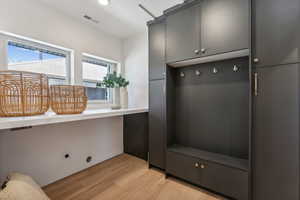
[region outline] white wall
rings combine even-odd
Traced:
[[[122,118],[113,118],[94,120],[90,120],[72,123],[35,127],[31,129],[14,132],[5,131],[0,133],[0,182],[9,172],[16,171],[26,173],[34,177],[41,185],[45,185],[117,155],[123,152]],[[115,37],[106,34],[88,25],[77,22],[76,20],[61,13],[42,4],[37,0],[0,0],[0,31],[5,31],[75,50],[75,65],[74,69],[76,72],[75,83],[81,84],[81,55],[83,52],[117,61],[124,64],[125,69],[126,78],[130,80],[129,93],[129,107],[148,107],[148,41],[146,32],[132,37],[123,41]],[[85,161],[86,157],[90,155],[94,157],[93,162],[88,165]],[[63,155],[70,152],[71,158],[66,160]],[[3,55],[4,51],[0,43],[0,54]]]
[[[125,74],[126,78],[130,80],[130,84],[128,88],[129,98],[129,105],[135,107],[133,106],[142,107],[148,107],[148,76],[149,78],[148,71],[148,35],[145,29],[145,32],[131,37],[124,41],[123,42],[123,51],[125,70]]]
[[[81,170],[91,165],[112,157],[123,152],[122,118],[110,118],[108,119],[91,120],[73,123],[36,127],[32,129],[16,132],[0,133],[0,181],[11,171],[20,171],[32,175],[37,181],[43,185],[47,184]],[[78,22],[64,15],[57,11],[40,4],[38,0],[0,0],[0,30],[20,35],[75,50],[75,70],[77,71],[76,82],[81,83],[81,53],[84,52],[122,62],[122,43],[120,39],[108,35],[87,25]],[[87,155],[93,155],[94,159],[93,163],[89,164],[84,163]],[[70,160],[64,160],[63,155],[69,152],[72,156]],[[4,53],[0,44],[0,54]]]
[[[0,31],[4,31],[27,37],[49,43],[71,49],[75,50],[75,70],[77,71],[75,79],[77,83],[81,84],[81,55],[83,52],[113,60],[120,62],[122,61],[122,43],[121,39],[108,35],[87,24],[83,24],[70,17],[68,17],[58,11],[48,7],[36,0],[0,0]]]
[[[0,132],[0,179],[3,180],[11,172],[19,172],[31,175],[39,184],[44,185],[48,184],[110,158],[123,153],[123,121],[122,117],[109,118],[68,123],[34,127],[31,129],[16,131],[6,131]],[[94,158],[90,164],[86,162],[88,155]],[[71,157],[65,160],[64,155],[68,153]]]

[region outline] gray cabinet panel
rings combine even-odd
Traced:
[[[243,49],[247,49],[249,46],[249,0],[204,0],[201,7],[201,49],[205,49],[205,52],[201,52],[203,56],[211,55],[234,51]]]
[[[132,114],[124,116],[123,125],[123,134],[124,152],[138,157],[142,159],[147,160],[148,158],[148,137],[149,139],[148,132],[148,113],[140,113],[136,114]]]
[[[200,164],[199,159],[187,156],[172,152],[167,152],[167,159],[166,172],[175,176],[191,182],[195,184],[200,185],[201,183],[201,171],[199,170]]]
[[[193,156],[189,156],[183,153],[174,152],[174,150],[167,150],[167,160],[166,171],[167,173],[183,179],[195,184],[206,188],[211,190],[233,198],[239,200],[248,200],[248,172],[246,171],[233,168],[220,164],[201,159]]]
[[[218,192],[227,196],[233,197],[238,200],[248,200],[248,172],[240,170],[235,169],[221,165],[205,161],[200,161],[200,162],[204,167],[201,171],[201,184],[202,186]]]
[[[292,64],[283,66],[260,68],[257,69],[258,77],[258,96],[254,98],[254,115],[253,156],[253,193],[254,200],[299,200],[299,119],[299,64]]]
[[[154,81],[150,81],[149,92],[150,90],[149,107],[149,163],[164,170],[165,166],[165,149],[166,145],[165,132],[165,128],[166,124],[165,119],[165,110],[164,112],[165,104],[165,99],[164,90],[165,80],[158,80]]]
[[[200,35],[199,31],[200,27],[199,28],[200,22],[200,4],[197,4],[179,11],[167,17],[166,40],[167,40],[166,45],[167,62],[169,63],[198,57],[201,55],[196,54],[194,50],[199,50],[200,42]]]
[[[161,22],[149,25],[149,74],[150,80],[161,79],[163,79],[165,75],[166,70],[165,63],[165,21],[161,21]]]
[[[257,66],[268,66],[292,63],[299,62],[300,60],[300,16],[300,0],[256,0],[254,4],[254,21],[254,41],[255,51],[253,52],[255,57],[259,59]]]
[[[246,56],[245,58],[234,59],[197,65],[176,69],[177,74],[174,74],[175,80],[174,110],[176,111],[173,125],[176,129],[174,131],[176,142],[182,145],[204,150],[207,151],[227,155],[244,159],[248,159],[249,135],[249,112],[248,108],[249,104],[249,60]],[[234,65],[239,66],[239,71],[234,73],[232,69]],[[213,68],[215,65],[220,73],[213,74]],[[200,70],[201,76],[195,76],[195,70]],[[182,73],[186,74],[184,78],[179,75]]]

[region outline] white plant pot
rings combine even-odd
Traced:
[[[121,88],[120,92],[121,94],[121,108],[124,109],[128,108],[128,92],[127,88]]]
[[[113,88],[112,90],[113,100],[113,104],[111,108],[114,109],[120,109],[121,107],[121,103],[120,92],[120,88]]]

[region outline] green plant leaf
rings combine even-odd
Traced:
[[[120,75],[117,74],[117,72],[115,72],[107,74],[101,82],[97,83],[97,87],[108,88],[112,88],[127,87],[129,85],[129,81],[128,81]]]

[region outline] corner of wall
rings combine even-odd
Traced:
[[[148,107],[148,35],[146,30],[145,32],[139,33],[128,38],[122,41],[122,52],[123,68],[124,66],[123,72],[125,77],[130,81],[130,85],[128,86],[129,106],[132,107]]]

